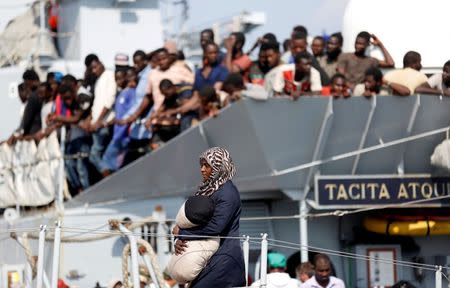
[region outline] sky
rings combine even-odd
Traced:
[[[200,0],[189,0],[189,14],[190,18],[187,22],[187,27],[207,28],[214,22],[223,19],[227,19],[244,11],[264,12],[266,15],[266,24],[256,29],[248,34],[248,43],[253,43],[257,38],[267,32],[273,32],[281,42],[288,37],[292,28],[296,25],[304,25],[311,36],[320,35],[324,32],[330,34],[341,30],[342,22],[345,6],[349,0],[242,0],[210,1]]]
[[[267,32],[271,32],[276,34],[280,41],[282,41],[287,38],[292,27],[300,24],[306,26],[311,36],[322,34],[324,32],[329,34],[341,30],[343,13],[346,5],[349,0],[227,0],[223,1],[213,0],[188,0],[189,4],[189,18],[186,24],[187,28],[204,28],[209,27],[215,22],[226,19],[231,19],[232,16],[238,15],[243,11],[265,12],[266,18],[266,24],[262,27],[256,29],[247,35],[248,39],[247,44],[250,45],[260,36]],[[23,13],[33,0],[0,0],[0,8],[2,17],[0,17],[0,31],[2,31],[10,19],[18,14]],[[161,0],[161,5],[166,1]]]

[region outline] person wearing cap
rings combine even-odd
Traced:
[[[171,40],[167,40],[164,44],[163,48],[167,49],[168,53],[169,53],[169,57],[171,57],[173,62],[173,65],[177,65],[187,69],[192,72],[196,70],[193,64],[187,61],[186,60],[182,51],[183,50],[178,50],[176,42]]]
[[[300,282],[297,280],[290,277],[288,273],[284,272],[286,271],[287,262],[286,258],[283,254],[276,252],[269,252],[268,255],[268,264],[269,272],[267,275],[267,288],[296,288],[300,287]],[[250,287],[260,287],[261,283],[261,279],[253,283]]]
[[[173,40],[169,40],[165,42],[163,48],[167,49],[168,52],[170,57],[172,58],[172,61],[177,62],[177,54],[178,50],[177,49],[176,42],[172,41]],[[176,62],[175,64],[177,64]]]
[[[117,53],[115,56],[114,63],[115,61],[115,71],[126,71],[129,67],[129,57],[127,54],[123,53]]]

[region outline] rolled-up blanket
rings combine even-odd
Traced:
[[[184,253],[180,255],[172,255],[167,267],[167,270],[173,279],[180,283],[192,282],[203,269],[211,257],[217,250],[219,248],[220,240],[219,238],[209,238],[204,240],[188,240],[187,247]],[[214,203],[212,199],[207,196],[196,195],[198,196],[190,196],[180,208],[176,217],[176,223],[180,228],[185,229],[191,228],[200,225],[204,225],[208,223],[214,214]]]

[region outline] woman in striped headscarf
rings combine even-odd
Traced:
[[[211,196],[215,192],[226,182],[232,179],[235,174],[235,167],[228,151],[222,148],[218,147],[214,147],[205,151],[200,157],[200,169],[203,179],[196,194],[197,195]]]
[[[182,254],[185,248],[188,243],[184,239],[200,239],[204,236],[239,237],[239,222],[241,211],[241,204],[239,192],[231,180],[235,174],[235,167],[228,151],[223,148],[218,147],[214,147],[205,151],[200,157],[200,168],[203,179],[195,195],[201,195],[208,196],[214,201],[215,207],[214,214],[210,221],[205,225],[196,227],[189,229],[174,229],[174,234],[179,236],[175,246],[176,254]],[[204,269],[191,284],[190,287],[214,287],[218,288],[225,287],[237,287],[245,285],[245,270],[243,257],[239,239],[221,238],[219,249],[212,257]]]

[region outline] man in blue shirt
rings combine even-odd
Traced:
[[[219,63],[218,58],[219,53],[219,49],[218,45],[213,42],[207,42],[205,46],[203,57],[203,67],[196,70],[194,83],[193,88],[194,91],[199,91],[205,86],[213,86],[216,90],[220,90],[223,82],[229,73],[227,69]]]
[[[135,99],[132,106],[122,118],[123,120],[117,122],[121,125],[126,125],[130,124],[130,140],[128,146],[128,150],[125,156],[122,166],[125,166],[130,163],[149,152],[149,146],[152,135],[151,131],[146,129],[144,124],[146,119],[150,113],[148,110],[143,112],[138,119],[133,119],[132,123],[125,122],[125,119],[130,119],[139,109],[146,96],[146,89],[148,84],[149,74],[155,66],[155,53],[151,53],[147,56],[143,50],[137,50],[133,55],[134,66],[138,75],[138,81],[135,93]]]
[[[193,88],[193,95],[189,98],[180,99],[181,104],[179,108],[171,110],[167,116],[170,116],[180,114],[181,118],[181,132],[190,127],[192,119],[197,117],[197,112],[201,104],[199,93],[200,90],[207,86],[213,87],[217,91],[221,90],[223,82],[229,74],[228,69],[219,62],[219,46],[213,42],[207,42],[204,44],[203,61],[203,67],[196,70]]]
[[[120,166],[118,160],[119,154],[123,153],[128,146],[129,142],[128,131],[128,126],[115,124],[112,139],[109,144],[103,155],[101,163],[101,172],[104,177],[117,170]],[[130,110],[135,101],[137,78],[136,72],[134,68],[128,68],[125,76],[125,81],[121,82],[121,88],[123,88],[119,93],[116,99],[114,108],[116,117],[116,119],[122,119],[125,114]],[[120,85],[118,79],[116,79],[118,86]]]
[[[138,82],[136,87],[136,91],[135,100],[132,106],[129,110],[124,116],[123,119],[127,118],[136,112],[141,104],[142,100],[146,97],[146,89],[147,85],[148,75],[152,69],[152,68],[144,51],[138,49],[133,55],[133,60],[135,69],[138,74]],[[149,57],[152,57],[151,53]]]

